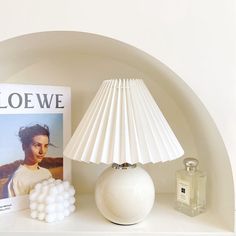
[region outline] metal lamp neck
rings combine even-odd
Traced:
[[[117,169],[127,169],[134,168],[138,165],[134,164],[131,164],[127,163],[119,164],[113,163],[112,166],[112,168]]]

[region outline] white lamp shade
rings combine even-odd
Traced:
[[[150,162],[155,163],[161,161],[166,161],[175,159],[185,154],[177,139],[143,81],[138,79],[129,79],[123,80],[119,79],[117,80],[105,80],[102,84],[100,88],[64,151],[64,156],[71,159],[87,162],[100,163],[104,163],[108,164],[113,163],[121,164],[126,163],[132,164],[137,163],[145,164]]]

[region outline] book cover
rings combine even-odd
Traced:
[[[3,213],[24,209],[29,207],[29,192],[37,183],[49,178],[71,180],[71,171],[70,160],[63,158],[63,149],[69,140],[71,133],[71,93],[69,87],[14,84],[0,84],[0,185],[0,214]]]

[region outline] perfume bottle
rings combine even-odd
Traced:
[[[205,172],[197,170],[198,163],[199,163],[197,159],[193,158],[184,158],[185,169],[176,172],[176,197],[175,208],[179,211],[190,216],[195,216],[205,211],[206,209],[206,181],[207,177]]]

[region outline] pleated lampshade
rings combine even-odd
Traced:
[[[132,164],[137,163],[150,163],[162,162],[175,159],[183,155],[184,152],[176,137],[167,122],[152,96],[142,80],[138,79],[117,79],[113,80],[105,80],[102,84],[96,95],[72,137],[65,149],[64,156],[74,160],[96,163],[104,163],[108,164],[113,163],[121,164],[126,163]]]

